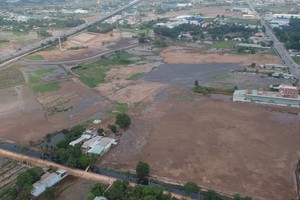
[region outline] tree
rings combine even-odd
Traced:
[[[120,128],[125,129],[129,127],[131,123],[131,119],[130,118],[127,114],[123,113],[119,114],[116,116],[116,124],[120,126]]]
[[[71,167],[76,167],[77,165],[77,160],[74,156],[70,156],[67,162],[69,163],[67,164]]]
[[[251,63],[251,67],[254,68],[256,65],[256,63]]]
[[[101,136],[103,135],[104,131],[104,129],[103,128],[99,128],[97,131],[98,135]]]
[[[86,155],[81,155],[79,159],[79,165],[83,168],[85,169],[86,168],[91,164],[92,160],[92,158],[90,156]]]
[[[55,189],[52,187],[47,187],[45,191],[45,196],[47,199],[48,200],[54,200],[55,198]]]
[[[197,87],[199,86],[198,80],[195,80],[194,84],[196,88]]]
[[[191,182],[187,182],[184,186],[184,190],[187,194],[198,193],[200,190],[199,186],[195,183]]]
[[[140,181],[141,180],[145,180],[145,178],[149,175],[150,169],[150,168],[149,164],[146,163],[142,161],[141,161],[137,164],[136,169],[136,173]]]
[[[105,185],[101,183],[96,183],[91,189],[91,193],[95,195],[96,196],[102,196],[106,188],[106,185]]]

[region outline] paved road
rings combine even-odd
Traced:
[[[274,41],[273,48],[274,48],[284,64],[288,66],[292,75],[296,78],[299,79],[300,77],[300,70],[299,65],[295,62],[294,61],[289,54],[289,53],[284,46],[277,38],[273,32],[272,29],[267,23],[255,10],[251,3],[248,0],[248,3],[250,7],[253,12],[257,17],[257,18],[261,20],[261,24],[265,27],[267,36]]]
[[[94,60],[98,58],[101,58],[101,56],[106,55],[113,53],[117,50],[125,50],[133,48],[138,46],[140,44],[131,44],[123,46],[122,46],[110,49],[111,50],[104,51],[99,53],[95,55],[93,55],[89,57],[79,59],[75,59],[59,61],[33,61],[25,59],[22,59],[22,63],[34,65],[51,65],[68,64],[74,64],[82,62]]]
[[[25,47],[18,51],[10,54],[4,54],[0,56],[0,63],[3,63],[8,61],[12,59],[29,53],[44,46],[56,41],[58,38],[63,37],[68,37],[77,33],[87,28],[96,23],[101,22],[121,12],[126,9],[131,7],[136,4],[144,0],[135,0],[130,3],[96,20],[90,21],[69,30],[60,35],[51,37],[41,41]]]

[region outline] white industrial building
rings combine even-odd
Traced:
[[[66,171],[64,170],[59,170],[55,172],[46,172],[46,173],[42,175],[41,179],[33,184],[33,188],[31,192],[32,195],[36,197],[37,197],[43,193],[46,189],[46,188],[51,187],[63,179],[68,175]]]
[[[288,18],[289,19],[293,17],[294,18],[300,18],[300,14],[273,14],[273,18]]]
[[[79,144],[92,138],[96,136],[97,134],[97,130],[94,128],[89,128],[91,129],[86,129],[88,130],[84,131],[80,138],[77,139],[69,143],[69,145],[74,146],[77,144]]]
[[[87,152],[90,153],[100,155],[100,156],[107,152],[112,146],[117,145],[117,141],[115,139],[106,137],[104,137],[102,138],[95,143],[91,143],[91,146],[87,147],[90,148]]]

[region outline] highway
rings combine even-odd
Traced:
[[[16,52],[8,54],[4,54],[0,56],[0,63],[8,62],[13,59],[17,57],[19,57],[34,51],[37,49],[41,48],[51,43],[51,42],[55,42],[58,38],[63,37],[68,37],[73,35],[84,30],[94,24],[100,22],[104,21],[128,8],[129,8],[138,3],[142,1],[143,0],[135,0],[130,3],[106,15],[96,20],[90,21],[71,29],[66,31],[66,32],[57,36],[54,36],[41,41],[28,46],[24,47],[20,50]]]
[[[267,36],[274,42],[273,47],[282,61],[282,63],[289,67],[289,69],[291,73],[295,78],[299,79],[300,77],[300,70],[299,66],[291,57],[289,53],[284,46],[277,38],[273,32],[272,29],[267,23],[256,11],[252,5],[248,0],[247,2],[252,11],[259,20],[260,18],[262,26],[264,26],[266,31],[265,31]]]

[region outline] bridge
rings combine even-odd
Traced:
[[[137,4],[144,0],[135,0],[130,3],[98,19],[91,21],[87,21],[87,22],[69,30],[59,35],[51,37],[41,41],[25,47],[18,51],[13,53],[1,55],[0,58],[0,65],[2,62],[2,66],[16,60],[17,59],[23,56],[31,53],[35,51],[39,50],[52,43],[58,40],[58,38],[65,37],[69,37],[73,35],[86,29],[94,24],[105,21],[106,20],[119,13],[131,7],[136,4]]]

